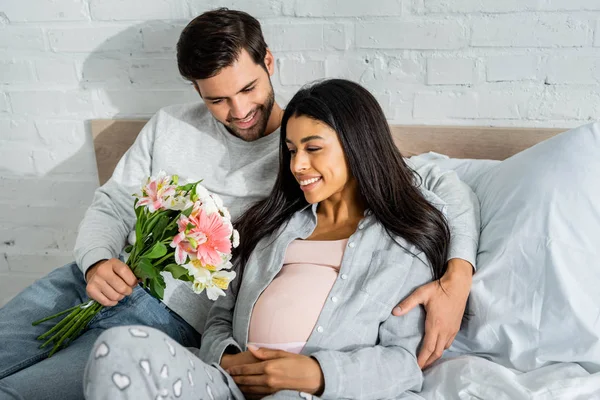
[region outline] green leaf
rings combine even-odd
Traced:
[[[142,258],[149,259],[157,259],[162,257],[167,253],[167,249],[165,245],[160,242],[156,242],[150,251],[142,256]]]
[[[135,226],[136,242],[135,244],[136,248],[141,249],[143,245],[144,239],[144,237],[142,233],[142,220],[139,216]]]
[[[153,238],[157,241],[161,241],[163,237],[165,234],[166,227],[167,227],[170,221],[169,215],[166,212],[159,217],[158,221],[152,230],[152,234]]]
[[[169,272],[170,272],[174,279],[177,279],[185,281],[190,281],[194,280],[189,276],[188,270],[184,267],[176,264],[170,264],[165,267],[164,271]]]
[[[133,246],[129,245],[125,247],[124,250],[127,253],[131,253],[131,252],[133,248]]]
[[[158,274],[158,271],[154,267],[151,261],[145,258],[141,258],[138,264],[134,270],[135,270],[137,277],[143,280],[155,278]]]
[[[166,285],[162,276],[158,275],[150,281],[150,290],[152,295],[160,300],[162,300],[164,296],[164,290],[166,287]]]
[[[179,189],[183,191],[189,191],[195,187],[196,183],[190,183],[185,185],[179,186]]]
[[[145,233],[149,233],[151,232],[158,221],[162,214],[161,213],[157,211],[156,213],[150,214],[150,216],[147,221],[143,227],[143,232]]]

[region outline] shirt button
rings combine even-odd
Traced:
[[[334,297],[331,298],[331,300],[333,303],[337,303],[338,302],[338,298],[334,296]]]
[[[355,243],[354,242],[350,242],[348,245],[348,247],[353,248],[355,247]]]
[[[348,275],[346,274],[342,274],[341,277],[342,280],[346,280],[348,277]]]
[[[359,230],[362,230],[364,228],[364,224],[359,224],[358,227]]]
[[[318,326],[317,328],[317,332],[322,333],[324,329],[323,328],[322,326]]]

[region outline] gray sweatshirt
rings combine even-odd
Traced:
[[[84,274],[95,263],[103,259],[118,257],[125,246],[128,235],[134,229],[135,219],[132,194],[138,192],[144,179],[157,174],[160,170],[194,180],[203,180],[203,185],[210,191],[219,195],[229,209],[233,219],[237,218],[253,203],[267,196],[273,186],[278,168],[279,142],[279,130],[254,142],[246,142],[230,134],[223,125],[214,119],[204,104],[200,103],[170,106],[162,109],[150,119],[138,136],[135,142],[119,162],[110,180],[96,191],[93,201],[80,225],[74,251],[76,262]],[[433,164],[424,163],[413,156],[410,163],[423,178],[423,186],[437,195],[447,204],[447,215],[452,235],[450,258],[463,258],[474,266],[479,234],[479,204],[475,195],[452,171],[443,172]],[[167,274],[165,278],[167,285],[163,302],[201,333],[211,304],[205,294],[197,295],[181,281],[176,281]]]

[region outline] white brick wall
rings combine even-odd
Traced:
[[[182,28],[191,18],[208,9],[221,6],[244,9],[260,19],[268,42],[277,59],[277,70],[273,82],[279,101],[285,102],[305,81],[326,77],[343,77],[361,82],[375,94],[391,122],[409,124],[452,124],[514,126],[575,126],[597,118],[600,108],[600,0],[271,0],[1,0],[0,5],[0,305],[38,277],[70,260],[78,223],[91,200],[97,180],[88,120],[94,118],[148,117],[163,105],[198,99],[193,89],[178,76],[175,60],[175,45]]]

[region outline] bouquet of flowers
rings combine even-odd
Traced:
[[[135,231],[131,234],[125,251],[129,256],[126,262],[140,282],[155,297],[162,300],[166,286],[162,273],[169,273],[176,279],[185,281],[198,295],[205,291],[209,299],[214,300],[225,295],[225,290],[237,274],[231,270],[231,252],[239,243],[239,233],[233,229],[230,215],[219,197],[200,185],[200,181],[180,185],[178,175],[171,176],[161,171],[157,177],[151,177],[146,180],[139,194],[135,194],[134,206],[136,217]],[[56,325],[37,339],[44,341],[40,348],[53,344],[49,357],[76,339],[94,316],[104,308],[101,304],[92,300],[32,323],[35,325],[65,315]]]

